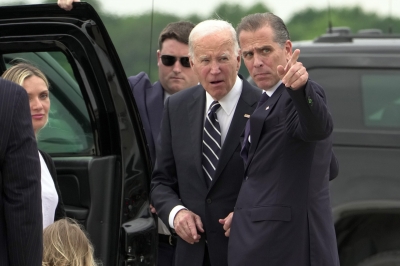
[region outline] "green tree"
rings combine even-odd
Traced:
[[[263,13],[271,10],[261,2],[247,8],[237,4],[222,3],[212,12],[207,16],[203,17],[195,14],[190,14],[184,17],[158,12],[149,12],[140,15],[118,16],[109,13],[101,7],[101,0],[84,0],[94,7],[102,19],[115,46],[124,68],[127,76],[134,75],[142,71],[148,73],[152,81],[158,80],[158,73],[156,53],[158,46],[158,36],[161,31],[168,23],[181,20],[185,20],[197,23],[203,20],[213,18],[219,18],[229,21],[235,28],[242,18],[248,14],[257,13]],[[360,7],[355,7],[351,8],[332,8],[330,14],[330,19],[333,26],[346,26],[351,28],[354,33],[361,29],[372,28],[380,29],[386,33],[390,32],[399,33],[400,18],[395,18],[383,17],[371,12],[366,12]],[[326,9],[319,10],[312,8],[306,8],[294,14],[293,17],[286,22],[293,41],[300,40],[310,40],[315,38],[326,32],[329,22],[329,15]],[[247,77],[248,73],[243,63],[239,72]],[[42,2],[55,4],[57,0],[43,0]],[[11,4],[24,4],[24,1],[17,1]]]
[[[246,8],[238,4],[232,4],[225,3],[221,4],[211,13],[210,18],[218,19],[222,19],[227,21],[231,23],[235,28],[239,22],[240,22],[241,18],[247,15],[254,13],[262,13],[270,11],[271,10],[264,5],[265,4],[259,3],[258,3],[246,9]]]
[[[137,16],[127,16],[121,17],[111,16],[103,14],[102,19],[105,24],[118,53],[127,75],[128,76],[134,75],[142,71],[148,73],[151,80],[154,81],[158,80],[158,73],[156,52],[159,49],[158,44],[158,37],[161,31],[168,23],[181,20],[182,19],[173,15],[155,12],[154,14],[148,13]]]
[[[354,33],[362,29],[381,29],[383,33],[388,33],[390,28],[392,28],[392,32],[399,32],[399,28],[393,28],[393,25],[399,25],[400,20],[397,18],[380,17],[374,13],[363,11],[361,7],[355,7],[351,8],[335,8],[330,10],[330,17],[328,10],[318,10],[311,8],[305,9],[295,14],[287,24],[292,40],[302,40],[313,39],[326,32],[330,21],[334,27],[344,26],[349,27],[352,31]]]
[[[222,19],[227,21],[231,23],[235,27],[237,26],[241,19],[243,17],[250,14],[257,13],[263,13],[271,10],[262,3],[257,3],[250,7],[246,8],[238,4],[233,4],[223,3],[216,8],[214,12],[211,13],[210,18],[217,19]],[[241,66],[239,70],[239,73],[246,77],[249,75],[247,69],[242,61]]]

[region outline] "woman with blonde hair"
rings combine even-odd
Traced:
[[[49,83],[45,75],[36,67],[27,63],[19,63],[12,66],[3,73],[2,78],[9,80],[20,85],[26,90],[28,94],[33,127],[35,135],[37,136],[39,131],[47,124],[50,109],[49,88]],[[39,156],[41,167],[42,208],[43,220],[43,228],[45,228],[56,220],[63,218],[66,216],[63,203],[58,185],[56,170],[52,158],[46,153],[39,150]]]
[[[93,255],[93,248],[87,236],[79,224],[73,219],[66,218],[57,221],[45,228],[43,232],[43,261],[42,266],[99,266],[95,261]]]

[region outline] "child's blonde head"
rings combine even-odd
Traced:
[[[43,253],[43,266],[95,266],[97,265],[93,257],[93,248],[88,238],[78,223],[71,219],[68,218],[59,220],[45,228],[43,232],[43,242],[44,246]]]

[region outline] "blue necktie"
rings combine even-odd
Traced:
[[[213,101],[211,104],[206,117],[204,125],[203,138],[203,149],[202,164],[203,170],[206,180],[207,185],[210,186],[216,170],[219,160],[220,153],[221,149],[221,132],[219,123],[216,115],[216,111],[220,108],[220,104],[216,101]]]
[[[247,163],[248,157],[248,153],[250,145],[249,139],[250,133],[250,119],[249,119],[246,124],[245,129],[243,142],[241,152],[240,154],[243,159],[245,163]],[[257,109],[270,98],[267,93],[263,93],[260,99],[256,108]]]
[[[264,92],[260,98],[260,99],[256,108],[257,109],[270,98],[267,93]]]

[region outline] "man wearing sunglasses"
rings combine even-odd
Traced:
[[[163,109],[165,101],[170,95],[198,84],[198,80],[190,66],[189,59],[188,36],[195,25],[190,22],[181,21],[168,24],[161,32],[158,40],[159,48],[157,52],[159,76],[159,80],[152,85],[146,73],[142,72],[135,76],[129,77],[128,80],[135,98],[142,121],[153,165],[155,162],[155,146],[160,130]],[[173,265],[176,242],[176,236],[172,235],[163,222],[159,219],[159,224],[158,266],[168,266]],[[156,210],[152,209],[153,213]]]
[[[181,21],[168,24],[161,32],[158,39],[159,49],[157,53],[159,76],[159,80],[152,85],[146,73],[142,72],[137,75],[128,78],[131,87],[141,116],[149,148],[151,158],[154,166],[155,158],[155,145],[158,136],[161,123],[163,109],[165,100],[171,95],[175,93],[198,84],[198,80],[190,66],[189,59],[188,37],[194,26],[191,22]]]

